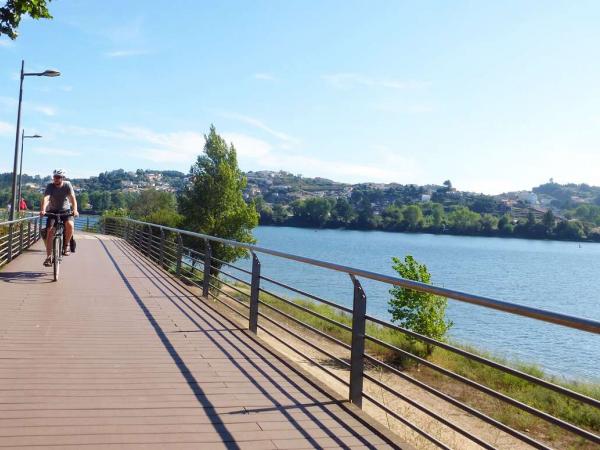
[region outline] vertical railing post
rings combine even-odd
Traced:
[[[204,264],[203,277],[203,289],[202,295],[207,298],[209,294],[210,281],[211,273],[211,263],[212,259],[210,242],[206,238],[205,240]]]
[[[20,222],[19,227],[19,255],[23,253],[24,235],[23,237],[24,231],[24,223],[22,222]]]
[[[8,248],[7,259],[9,263],[13,258],[13,251],[12,253],[13,247],[13,223],[9,224],[8,241]]]
[[[38,239],[39,238],[38,223],[41,219],[37,218],[34,221],[34,229],[33,240],[35,243]]]
[[[176,275],[179,277],[181,274],[181,267],[183,255],[183,244],[182,237],[180,233],[178,233],[177,236],[177,249],[176,270]]]
[[[26,248],[28,248],[30,247],[32,242],[31,225],[31,220],[28,220],[27,225],[27,241]]]
[[[260,270],[261,266],[258,258],[254,252],[252,252],[252,264],[251,287],[250,293],[249,316],[249,330],[255,334],[257,333],[258,327],[259,298],[260,288]]]
[[[164,231],[161,227],[160,230],[160,245],[159,260],[159,264],[162,269],[164,265],[164,248],[165,236]]]
[[[362,409],[363,385],[364,359],[366,320],[366,296],[360,282],[352,275],[350,275],[354,286],[353,305],[353,316],[352,327],[351,350],[350,385],[349,396],[349,400],[358,407]]]
[[[146,246],[146,254],[148,258],[152,259],[151,251],[152,239],[152,229],[150,225],[148,225],[148,232]]]

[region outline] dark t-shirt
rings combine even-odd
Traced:
[[[69,181],[63,181],[63,185],[60,187],[55,186],[53,183],[48,184],[44,192],[44,196],[49,195],[50,197],[49,204],[47,210],[53,212],[62,211],[66,210],[70,208],[70,203],[68,197],[70,195],[74,195],[74,191],[72,186]]]

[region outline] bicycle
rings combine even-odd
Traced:
[[[60,262],[62,262],[64,234],[64,218],[72,216],[74,215],[71,211],[66,213],[47,213],[44,215],[55,217],[55,222],[53,226],[55,229],[52,245],[52,252],[53,278],[54,281],[58,281],[60,269]]]

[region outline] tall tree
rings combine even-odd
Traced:
[[[0,35],[5,35],[14,40],[18,35],[17,30],[23,15],[27,15],[34,19],[41,19],[39,18],[51,19],[52,17],[49,12],[47,5],[52,0],[7,0],[4,6],[0,8]]]
[[[188,230],[222,238],[248,243],[253,243],[252,229],[258,225],[258,215],[254,203],[246,204],[242,192],[248,182],[238,166],[236,150],[233,144],[228,145],[211,124],[210,133],[205,136],[205,144],[203,153],[199,155],[196,162],[190,169],[191,184],[185,188],[179,200],[179,210],[184,217],[183,226]],[[246,250],[217,243],[211,243],[212,256],[228,262],[247,255]],[[199,251],[204,251],[204,242],[195,238],[187,243]],[[221,264],[215,264],[218,268]]]

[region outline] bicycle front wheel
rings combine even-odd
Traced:
[[[54,281],[58,281],[59,276],[59,272],[61,253],[61,243],[59,237],[55,237],[53,241],[53,251],[52,249],[53,256],[53,277]]]

